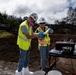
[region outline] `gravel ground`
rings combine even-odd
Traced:
[[[64,75],[72,75],[73,72],[76,73],[76,63],[75,65],[76,61],[75,59],[72,59],[72,60],[74,64],[73,65],[74,71],[73,71],[71,63],[71,59],[61,58],[60,57],[57,63],[56,67],[57,68],[53,67],[54,70],[58,70],[59,71]],[[12,62],[0,61],[0,75],[15,75],[15,71],[17,67],[17,63],[16,62]],[[34,72],[40,70],[40,66],[39,62],[36,61],[31,64],[29,64],[29,66],[30,70]],[[46,64],[49,69],[48,63],[47,61],[47,64]],[[66,73],[67,70],[69,73]]]
[[[15,75],[15,71],[17,67],[17,65],[19,58],[19,50],[16,44],[16,38],[18,37],[15,36],[11,36],[13,37],[4,38],[0,39],[0,75]],[[33,40],[32,43],[30,54],[30,56],[29,69],[34,72],[38,70],[40,70],[40,57],[39,52],[37,48],[37,40]],[[57,68],[54,67],[53,69],[55,69],[61,71],[63,75],[73,75],[71,73],[73,72],[71,62],[71,59],[62,58],[59,58],[58,62],[57,63]],[[76,60],[74,59],[72,59],[73,60],[74,68],[74,73],[76,73]],[[65,73],[68,69],[69,73],[67,74]],[[48,63],[48,61],[46,65],[49,69]]]

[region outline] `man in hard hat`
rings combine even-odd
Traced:
[[[33,34],[32,30],[32,26],[34,26],[34,23],[37,21],[38,17],[36,13],[31,13],[33,14],[29,15],[30,16],[26,19],[28,20],[26,20],[20,24],[18,33],[17,44],[19,46],[20,52],[20,59],[19,60],[17,69],[15,73],[17,75],[31,75],[31,71],[30,73],[28,66],[29,60],[29,55],[31,43],[31,39],[35,38],[42,35],[42,33],[38,34],[39,35]]]
[[[38,20],[39,26],[36,30],[35,33],[38,33],[42,31],[43,33],[47,31],[49,29],[50,29],[49,32],[46,33],[43,38],[39,38],[38,41],[38,47],[40,52],[41,60],[41,68],[44,72],[46,69],[46,60],[47,60],[49,56],[50,44],[50,40],[49,33],[53,33],[53,29],[49,28],[47,27],[49,26],[45,26],[46,23],[45,18],[42,17]]]

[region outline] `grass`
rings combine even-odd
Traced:
[[[4,30],[0,30],[0,38],[4,38],[7,37],[12,36],[12,33],[10,33]]]

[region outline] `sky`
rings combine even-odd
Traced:
[[[24,16],[28,16],[32,13],[37,13],[38,14],[38,18],[43,17],[45,18],[46,22],[53,24],[55,20],[61,20],[61,19],[66,17],[67,16],[67,12],[69,8],[70,7],[71,7],[75,8],[76,6],[76,0],[0,0],[0,12],[5,13],[9,15],[13,15],[17,17],[22,17],[23,19]]]

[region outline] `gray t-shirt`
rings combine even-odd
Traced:
[[[21,26],[23,27],[21,28],[22,32],[26,34],[27,33],[29,33],[26,27],[25,26]]]

